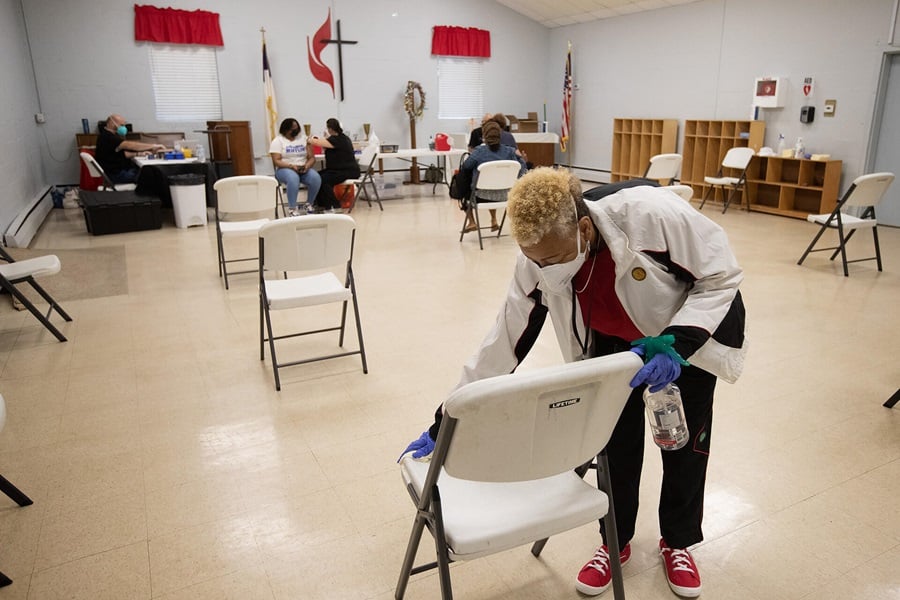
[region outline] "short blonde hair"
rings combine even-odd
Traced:
[[[568,170],[540,167],[531,171],[518,180],[509,192],[507,209],[511,222],[511,233],[520,246],[529,247],[538,243],[552,230],[558,235],[568,235],[576,222],[576,200],[581,200],[581,184]]]

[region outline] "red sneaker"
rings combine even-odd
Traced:
[[[698,570],[690,553],[687,549],[676,549],[668,547],[664,539],[659,541],[659,553],[664,564],[668,583],[673,592],[684,597],[696,597],[700,595],[701,589],[701,582]]]
[[[611,574],[608,549],[606,545],[602,545],[595,553],[593,557],[580,571],[576,580],[576,589],[580,592],[587,595],[598,595],[605,591],[611,584]],[[630,544],[626,544],[619,554],[620,563],[624,565],[630,560],[631,554]]]

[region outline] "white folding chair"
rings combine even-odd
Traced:
[[[523,166],[517,160],[495,160],[478,165],[478,176],[466,205],[471,209],[475,220],[480,249],[483,249],[482,225],[480,225],[479,210],[496,210],[503,209],[503,215],[497,233],[497,238],[501,236],[506,216],[506,201],[484,202],[478,202],[478,192],[484,190],[501,190],[508,191],[515,183]],[[466,233],[466,224],[469,219],[466,215],[460,233],[460,243]]]
[[[363,372],[368,373],[352,265],[355,235],[355,223],[351,216],[336,214],[302,216],[277,220],[262,226],[259,231],[260,356],[264,360],[265,342],[268,341],[277,391],[281,389],[279,368],[356,354],[361,356]],[[343,347],[347,316],[348,302],[352,302],[359,349],[288,362],[278,362],[276,352],[275,340],[333,331],[340,331],[338,346]],[[341,302],[342,306],[340,325],[275,336],[273,332],[271,312],[275,311],[322,305]],[[266,274],[285,273],[285,279],[267,279]],[[331,269],[344,269],[344,279],[342,283]]]
[[[115,184],[107,175],[94,156],[86,152],[81,152],[80,157],[85,164],[91,176],[95,178],[102,178],[105,184],[99,188],[102,191],[131,191],[136,189],[136,184],[132,183],[123,183]]]
[[[232,259],[225,259],[224,239],[255,237],[262,226],[271,220],[260,215],[274,208],[274,218],[277,218],[278,204],[278,182],[274,177],[249,175],[229,177],[217,180],[214,185],[217,197],[215,211],[219,276],[224,278],[226,291],[229,287],[227,264],[238,262],[257,261],[257,256]],[[254,273],[256,268],[240,271],[232,271],[231,274]],[[229,220],[221,220],[226,213]]]
[[[704,177],[704,182],[709,186],[702,200],[699,208],[702,209],[709,196],[717,186],[722,188],[724,203],[723,214],[726,212],[735,194],[742,188],[746,196],[746,171],[755,153],[752,148],[739,147],[728,150],[715,177]],[[737,177],[726,175],[724,169],[732,169],[740,174]],[[728,193],[725,195],[726,189]]]
[[[374,144],[369,144],[363,150],[358,159],[358,163],[360,168],[360,175],[358,178],[348,179],[343,182],[345,188],[344,195],[350,193],[351,185],[355,186],[355,193],[346,212],[351,213],[361,194],[371,208],[372,201],[366,186],[370,186],[375,196],[375,200],[383,212],[383,207],[373,178],[374,174],[374,164],[377,157],[378,150],[378,146]],[[346,196],[340,199],[342,206],[346,201]]]
[[[666,186],[661,186],[665,189],[667,189],[677,194],[683,199],[688,202],[692,201],[693,195],[693,190],[691,186],[687,185],[670,185]]]
[[[880,172],[857,177],[830,214],[807,215],[807,221],[821,225],[819,230],[799,260],[798,265],[802,264],[810,252],[833,250],[830,260],[834,260],[839,252],[841,254],[844,275],[849,276],[848,263],[876,260],[877,270],[882,272],[882,264],[875,212],[875,207],[883,198],[887,190],[895,178],[894,174],[887,172]],[[861,259],[848,260],[846,254],[846,245],[857,229],[870,228],[873,234],[875,256]],[[813,248],[824,233],[829,228],[837,230],[839,245],[825,248]],[[859,217],[844,213],[842,209],[849,206],[861,207],[862,211]]]
[[[27,506],[33,504],[32,500],[15,486],[0,474],[0,490],[21,507]],[[6,410],[5,401],[2,395],[0,395],[0,432],[4,428],[6,420]],[[11,584],[12,580],[0,571],[0,588]]]
[[[438,567],[443,599],[452,598],[449,562],[475,559],[533,542],[532,553],[537,557],[549,537],[605,517],[610,555],[616,557],[619,552],[605,455],[601,455],[631,392],[629,381],[641,366],[641,359],[631,351],[522,373],[515,373],[473,382],[454,391],[444,405],[444,413],[431,462],[424,463],[407,456],[401,462],[401,473],[417,511],[394,597],[402,600],[410,575]],[[426,525],[435,539],[436,562],[414,567],[416,553]],[[573,470],[600,455],[598,476],[604,483],[603,490],[579,477]],[[620,564],[613,559],[612,569],[615,598],[624,597]]]
[[[671,185],[675,181],[682,163],[682,155],[671,153],[669,154],[661,154],[650,157],[650,162],[643,177],[647,179],[660,181],[665,185]]]
[[[0,264],[0,286],[19,302],[61,342],[68,341],[65,337],[49,319],[54,310],[68,322],[72,322],[71,318],[45,289],[36,282],[35,277],[47,276],[58,273],[62,267],[57,255],[48,255],[17,261],[10,256],[6,251],[0,248],[0,261],[6,261]],[[50,306],[45,316],[16,286],[20,283],[28,283]]]

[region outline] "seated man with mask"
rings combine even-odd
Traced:
[[[115,183],[131,183],[136,181],[139,170],[131,159],[139,154],[165,150],[165,146],[161,144],[152,144],[124,139],[128,131],[125,125],[126,121],[121,115],[112,114],[107,119],[104,127],[100,129],[95,150],[95,158],[110,179]]]

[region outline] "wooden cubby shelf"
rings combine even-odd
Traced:
[[[678,120],[674,119],[658,119],[614,118],[611,175],[611,182],[627,180],[642,177],[649,165],[649,160],[653,155],[676,152]]]
[[[705,176],[716,176],[722,161],[728,150],[734,147],[750,147],[758,152],[763,143],[765,131],[765,121],[732,121],[686,120],[684,127],[684,138],[682,148],[683,158],[680,183],[692,186],[694,198],[702,198],[709,186],[704,183]],[[722,189],[716,187],[715,194],[710,200],[723,202]],[[739,206],[744,200],[739,195],[732,201]],[[725,175],[738,176],[740,174],[727,169]]]
[[[830,213],[835,207],[838,197],[842,166],[842,160],[817,161],[769,156],[765,157],[755,156],[747,171],[747,188],[750,210],[803,219],[809,214],[817,214]]]

